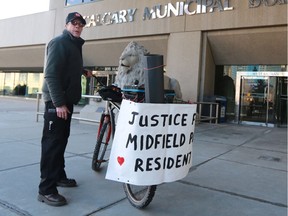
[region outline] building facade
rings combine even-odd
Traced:
[[[0,20],[1,33],[0,38],[0,95],[23,94],[34,96],[37,91],[41,90],[41,85],[43,78],[43,70],[45,47],[48,41],[63,31],[67,14],[76,11],[80,13],[85,17],[87,24],[82,34],[86,42],[83,48],[84,66],[97,70],[110,70],[118,67],[119,57],[126,46],[131,41],[135,41],[144,46],[150,53],[163,55],[166,73],[180,82],[184,100],[196,101],[210,101],[217,100],[217,95],[226,100],[225,105],[226,120],[239,123],[252,123],[268,125],[287,125],[287,0],[198,0],[176,1],[172,0],[146,1],[120,0],[116,2],[111,0],[50,0],[50,10],[46,12],[8,19]]]

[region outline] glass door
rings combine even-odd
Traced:
[[[280,127],[287,127],[287,116],[288,98],[287,94],[288,84],[288,78],[286,77],[277,77],[277,91],[276,96],[277,94],[276,103],[276,112],[277,126]]]
[[[270,124],[274,124],[274,102],[275,92],[274,90],[276,81],[275,77],[268,77],[254,76],[256,77],[250,76],[241,76],[241,83],[240,106],[240,114],[239,119],[241,123],[245,123],[250,124],[267,126]]]

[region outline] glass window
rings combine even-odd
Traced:
[[[14,80],[14,73],[6,73],[4,81],[4,85],[3,94],[6,95],[11,95],[13,94]]]
[[[5,73],[1,72],[0,73],[0,95],[4,95],[5,91],[4,90],[5,77]]]
[[[82,0],[66,0],[66,6],[74,5],[79,4],[83,3],[82,2]]]
[[[42,85],[44,76],[43,73],[28,73],[27,86],[27,93],[26,91],[27,96],[36,98],[35,97],[37,96],[37,92],[40,92],[41,90]]]
[[[78,5],[76,4],[88,3],[98,1],[100,0],[66,0],[65,2],[65,6]]]
[[[15,72],[16,73],[11,72],[3,73],[5,72],[0,72],[0,95],[9,95],[22,96],[36,98],[38,90],[39,91],[41,91],[43,81],[44,77],[43,73],[35,73],[31,72],[27,73],[21,72],[23,73]]]

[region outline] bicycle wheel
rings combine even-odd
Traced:
[[[106,151],[108,145],[110,140],[112,128],[111,127],[111,122],[109,121],[105,121],[102,126],[100,133],[97,139],[93,155],[92,164],[92,169],[95,171],[99,171],[102,162],[105,162],[109,159],[105,160],[104,158]]]
[[[154,197],[157,186],[156,185],[146,186],[138,186],[124,183],[123,185],[125,193],[129,201],[132,205],[133,206],[137,208],[143,208],[149,205],[153,198]]]

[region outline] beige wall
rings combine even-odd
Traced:
[[[35,14],[12,18],[8,19],[0,20],[0,27],[1,31],[0,36],[0,52],[2,47],[7,47],[28,46],[35,45],[44,44],[54,36],[55,15],[55,11],[49,11],[47,12],[39,13]]]
[[[211,14],[210,12],[191,15],[180,16],[176,17],[172,15],[170,18],[166,18],[151,20],[142,20],[144,8],[147,7],[151,8],[157,4],[165,5],[169,3],[174,3],[174,5],[179,1],[171,0],[160,0],[156,2],[152,1],[139,1],[129,0],[121,1],[116,4],[114,0],[106,0],[93,3],[94,4],[86,4],[79,6],[71,6],[58,10],[63,13],[57,23],[59,32],[64,23],[65,15],[73,11],[77,10],[84,16],[90,16],[94,14],[99,14],[103,15],[106,12],[112,12],[134,8],[136,8],[135,19],[133,22],[92,27],[86,29],[84,36],[86,40],[95,39],[100,39],[148,35],[163,34],[178,32],[203,31],[230,29],[234,29],[269,26],[287,25],[287,4],[271,6],[266,6],[263,4],[256,8],[249,8],[248,4],[249,0],[229,0],[230,6],[234,10],[220,11],[216,8]],[[193,3],[190,10],[196,10],[196,4]],[[59,7],[64,7],[54,0]],[[224,0],[220,1],[224,4]],[[89,18],[87,18],[87,22],[89,22]]]
[[[1,31],[0,36],[0,70],[19,69],[24,68],[32,70],[42,70],[43,66],[44,57],[45,49],[45,45],[50,39],[54,37],[55,11],[50,11],[46,12],[30,15],[13,18],[8,19],[0,20],[0,27]]]
[[[213,13],[208,13],[195,15],[186,17],[186,31],[202,30],[203,31],[225,29],[235,29],[257,27],[280,25],[287,25],[287,4],[277,4],[273,6],[266,6],[263,2],[259,7],[253,8],[249,8],[249,0],[229,0],[230,5],[228,5],[234,9],[220,12],[216,8]],[[272,0],[268,1],[272,3]]]
[[[271,26],[287,26],[287,4],[277,4],[274,6],[266,6],[263,4],[256,8],[248,8],[248,0],[229,0],[229,5],[234,10],[220,11],[216,8],[211,14],[210,12],[190,15],[166,18],[151,20],[142,20],[143,12],[145,7],[151,8],[157,3],[153,1],[136,1],[132,0],[118,1],[116,5],[114,0],[107,0],[75,6],[64,7],[64,0],[50,0],[50,11],[31,15],[1,20],[0,21],[1,32],[0,37],[0,47],[19,46],[23,45],[40,44],[61,33],[65,25],[65,17],[69,12],[78,11],[84,16],[90,16],[94,14],[103,14],[106,12],[113,12],[132,8],[136,8],[135,19],[133,22],[92,27],[85,29],[83,36],[86,40],[105,39],[129,37],[167,34],[177,32],[204,31],[231,29],[255,28]],[[156,2],[163,5],[169,3],[174,3],[178,2],[174,0],[160,0]],[[190,10],[193,11],[197,5],[193,3]],[[224,0],[220,1],[224,4]],[[89,24],[89,17],[87,21]]]
[[[199,77],[199,67],[201,52],[201,32],[191,32],[189,33],[174,33],[170,35],[168,43],[167,64],[167,74],[172,77],[176,78],[180,83],[183,95],[183,99],[188,100],[197,101]]]
[[[215,80],[214,81],[215,73],[215,63],[210,44],[208,38],[207,33],[203,33],[203,40],[201,64],[201,68],[200,72],[201,74],[201,78],[202,78],[200,83],[199,96],[198,100],[203,100],[204,97],[209,96],[213,96],[214,94]]]
[[[86,41],[83,48],[84,60],[84,64],[87,66],[118,66],[120,56],[124,49],[130,41],[135,41],[143,46],[152,54],[159,54],[164,56],[164,62],[166,62],[167,50],[168,35],[158,35],[160,36],[140,37],[132,37],[120,39],[99,40]]]
[[[133,40],[138,42],[154,54],[162,54],[167,68],[167,74],[178,79],[181,85],[184,98],[196,101],[206,95],[213,94],[214,86],[214,73],[215,65],[234,64],[287,64],[287,4],[268,6],[263,4],[256,8],[249,8],[249,0],[230,0],[229,5],[233,10],[220,11],[216,8],[211,12],[151,20],[142,20],[143,13],[145,6],[150,8],[156,4],[177,3],[173,0],[146,1],[124,0],[106,0],[74,6],[64,7],[64,0],[51,0],[49,12],[3,20],[0,20],[0,70],[4,68],[23,68],[43,67],[45,44],[53,37],[60,34],[63,30],[65,25],[65,18],[69,12],[77,11],[86,16],[137,8],[133,22],[100,26],[85,28],[82,35],[86,42],[83,49],[85,66],[117,66],[120,55],[127,44]],[[197,10],[195,2],[189,10]],[[86,18],[88,25],[90,20]]]
[[[101,1],[91,4],[86,4],[80,7],[68,7],[64,9],[64,15],[77,10],[84,16],[90,16],[94,14],[103,14],[106,12],[111,12],[136,8],[135,19],[133,22],[124,23],[120,24],[115,24],[103,26],[99,26],[87,28],[83,36],[86,40],[95,39],[102,39],[124,37],[130,37],[147,35],[151,35],[166,34],[172,32],[180,32],[184,31],[185,20],[185,16],[177,17],[172,17],[168,19],[146,20],[147,21],[142,21],[143,11],[146,6],[154,6],[155,2],[151,1],[138,1],[132,0],[118,1],[116,5],[114,0],[104,0],[106,1]],[[159,3],[165,4],[169,1],[165,1],[161,0],[156,2]],[[87,19],[88,24],[90,19]]]

